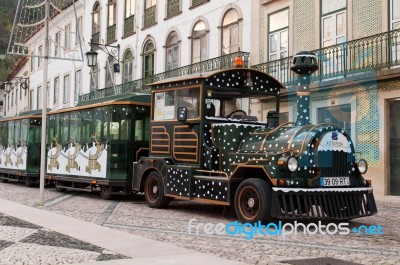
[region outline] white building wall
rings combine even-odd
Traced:
[[[239,14],[240,19],[239,26],[239,46],[242,51],[250,52],[251,39],[258,39],[251,34],[251,3],[246,0],[213,0],[191,9],[191,0],[181,0],[181,14],[165,20],[167,0],[157,0],[157,24],[143,30],[144,0],[136,0],[135,25],[135,34],[124,38],[123,33],[125,6],[125,1],[117,0],[117,41],[109,45],[120,45],[121,72],[115,74],[115,86],[122,83],[122,63],[124,52],[129,48],[134,53],[133,72],[133,80],[142,79],[142,66],[143,62],[142,57],[143,45],[148,38],[153,38],[156,47],[155,58],[155,74],[165,72],[165,47],[168,34],[175,29],[180,39],[180,58],[179,62],[181,67],[191,64],[191,41],[190,37],[195,24],[201,17],[209,27],[208,51],[207,58],[210,59],[221,56],[221,25],[224,14],[231,8],[235,8]],[[80,70],[82,79],[81,88],[81,94],[86,94],[90,92],[90,70],[86,63],[86,57],[83,62],[55,59],[49,59],[48,72],[49,91],[45,98],[47,99],[47,107],[53,110],[76,106],[77,102],[74,98],[75,72]],[[64,46],[65,26],[70,24],[71,32],[71,47],[80,53],[81,47],[84,55],[90,48],[89,44],[92,34],[92,13],[95,2],[99,2],[101,6],[101,27],[100,42],[105,44],[107,27],[108,0],[80,0],[75,3],[77,18],[82,17],[82,46],[75,45],[75,38],[76,20],[73,5],[51,20],[49,27],[50,42],[49,55],[54,56],[54,49],[55,34],[61,31],[61,46]],[[31,57],[26,66],[30,80],[30,84],[26,99],[19,103],[19,111],[25,110],[42,109],[42,104],[38,108],[37,89],[43,86],[43,59],[40,67],[38,68],[38,57]],[[99,81],[99,89],[105,88],[105,70],[107,54],[98,49]],[[37,55],[40,44],[44,47],[45,31],[41,30],[29,39],[30,51]],[[70,75],[69,102],[65,103],[63,89],[65,75]],[[60,47],[61,57],[77,57],[74,53],[65,51]],[[54,82],[55,78],[59,78],[59,86],[58,91],[54,92]],[[31,70],[31,59],[35,66]],[[54,103],[55,94],[59,99]]]

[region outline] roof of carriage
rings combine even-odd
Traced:
[[[265,92],[271,94],[279,94],[280,89],[284,87],[278,80],[264,72],[249,68],[232,68],[228,69],[190,75],[169,78],[149,84],[153,90],[172,88],[182,86],[187,86],[199,84],[203,82],[207,86],[224,88],[228,87],[237,88],[245,88],[257,92]],[[252,81],[252,85],[243,86],[249,77]]]

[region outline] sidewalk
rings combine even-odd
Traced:
[[[108,264],[121,265],[136,264],[140,265],[155,264],[172,264],[176,265],[183,264],[211,264],[232,265],[241,263],[194,251],[175,246],[169,243],[160,242],[143,237],[76,219],[2,199],[0,199],[0,264],[33,264],[37,265],[50,264],[70,264],[99,265]]]

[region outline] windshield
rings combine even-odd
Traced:
[[[262,98],[256,96],[244,97],[223,97],[213,98],[215,97],[206,98],[205,105],[205,115],[206,119],[214,119],[235,120],[246,121],[263,122],[267,122],[267,113],[264,113],[263,101]],[[277,109],[276,103],[273,108]]]

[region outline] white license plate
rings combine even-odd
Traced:
[[[326,186],[324,187],[333,186],[349,186],[350,184],[350,182],[349,177],[321,177],[320,182],[321,186]]]

